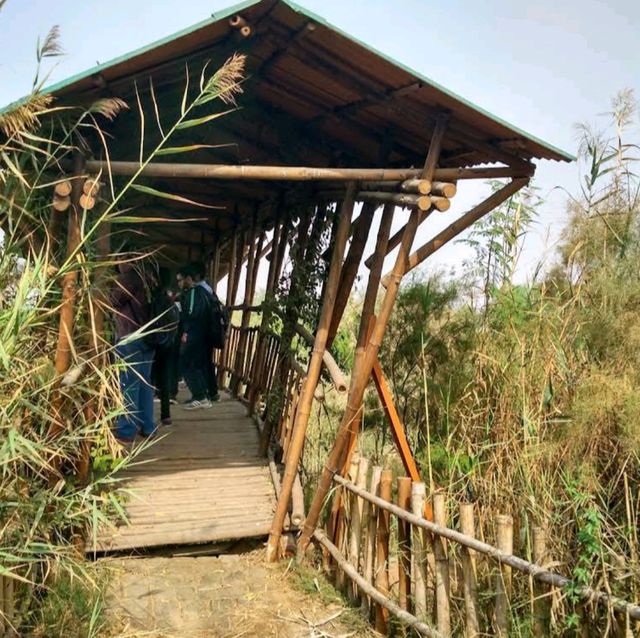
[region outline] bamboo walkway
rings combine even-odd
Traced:
[[[203,543],[268,535],[275,508],[276,494],[267,459],[258,457],[259,434],[256,426],[243,405],[225,393],[221,393],[221,400],[210,409],[190,412],[179,406],[172,406],[173,426],[161,429],[162,438],[139,455],[134,466],[119,474],[130,494],[125,507],[130,522],[114,528],[99,531],[95,546],[90,542],[89,551],[114,551],[140,549],[147,547]]]

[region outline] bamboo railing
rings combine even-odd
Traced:
[[[569,588],[585,604],[601,606],[619,626],[632,626],[640,620],[640,607],[604,592],[577,585],[568,578],[545,568],[550,562],[544,528],[533,527],[529,550],[535,563],[514,555],[514,525],[511,515],[498,515],[489,521],[480,519],[473,503],[448,503],[443,492],[432,494],[433,522],[424,517],[426,500],[424,484],[399,476],[392,501],[391,471],[372,466],[367,459],[354,457],[347,478],[335,473],[333,480],[337,487],[333,498],[341,498],[341,527],[315,530],[314,539],[332,560],[324,562],[336,583],[363,611],[382,635],[390,631],[390,615],[403,626],[414,628],[420,635],[439,637],[462,635],[469,637],[485,635],[510,636],[512,621],[519,615],[530,617],[532,636],[547,636],[551,634],[552,605],[558,622],[562,621],[557,603]],[[519,593],[529,591],[529,604],[517,610],[512,602],[517,585]],[[448,526],[451,519],[457,521],[458,530]],[[494,539],[494,545],[476,537]]]

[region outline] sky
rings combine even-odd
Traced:
[[[520,128],[564,150],[575,153],[577,141],[574,124],[585,121],[599,123],[614,94],[627,86],[640,92],[640,2],[636,0],[539,0],[531,3],[508,0],[450,0],[446,3],[414,0],[298,0],[304,6],[340,28]],[[55,24],[59,25],[65,54],[49,75],[52,83],[178,31],[234,3],[228,0],[82,0],[9,0],[0,12],[0,104],[6,104],[29,92],[35,66],[36,42]],[[536,227],[528,239],[518,271],[518,278],[527,279],[540,259],[551,254],[566,218],[566,195],[563,189],[575,193],[578,180],[577,165],[539,161],[535,182],[544,201]],[[420,244],[482,198],[486,186],[477,183],[461,185],[449,213],[433,215],[420,229],[416,242]],[[467,247],[455,242],[432,256],[429,268],[435,271],[456,269],[469,255]],[[393,229],[401,226],[403,215],[399,215]]]

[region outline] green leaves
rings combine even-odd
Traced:
[[[175,194],[162,191],[146,186],[138,184],[133,184],[132,189],[142,193],[156,197],[203,208],[212,209],[223,209],[226,207],[222,206],[210,205]]]
[[[217,119],[232,112],[237,109],[230,109],[222,112],[210,114],[206,116],[201,117],[188,120],[183,120],[175,126],[176,130],[181,130],[190,128],[202,125]]]

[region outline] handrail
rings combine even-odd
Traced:
[[[611,606],[617,611],[628,615],[631,619],[640,620],[640,606],[634,605],[616,597],[586,586],[579,586],[567,577],[549,571],[535,564],[510,554],[504,552],[493,546],[465,535],[449,528],[441,526],[409,512],[360,488],[338,474],[334,474],[333,480],[355,494],[380,508],[388,511],[403,520],[415,526],[426,530],[437,536],[442,537],[490,557],[497,561],[529,575],[534,579],[560,589],[571,586],[573,592],[583,599],[591,601],[593,600]]]

